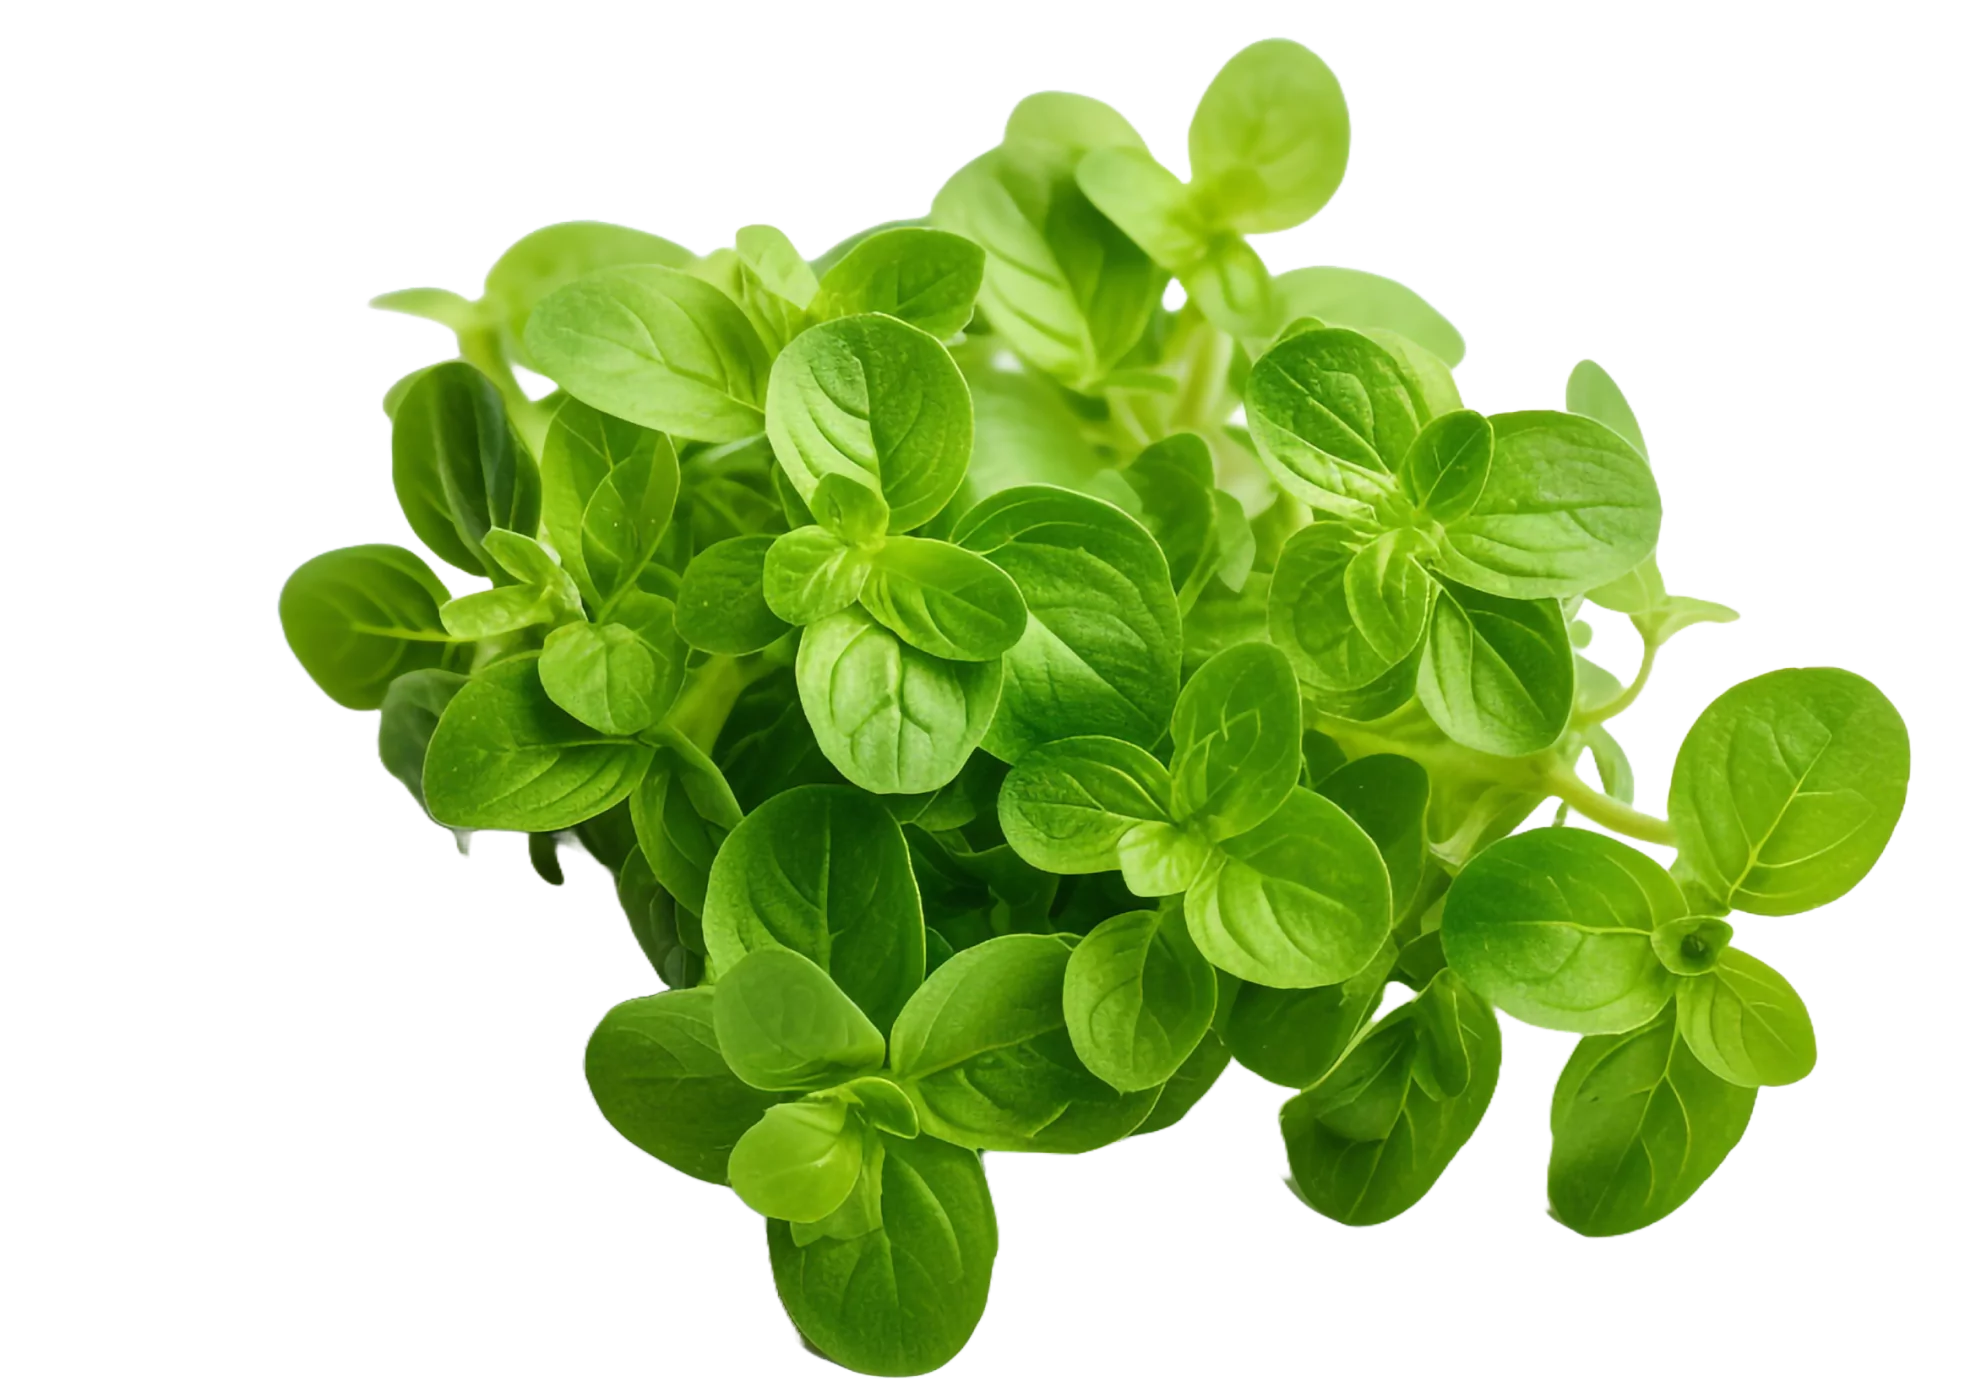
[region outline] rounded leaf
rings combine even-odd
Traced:
[[[704,940],[715,972],[731,971],[748,952],[779,945],[815,961],[874,1024],[885,1029],[922,980],[925,946],[921,904],[901,829],[876,799],[855,788],[807,785],[776,795],[738,823],[723,843],[711,867],[703,915]]]
[[[1860,676],[1829,667],[1779,670],[1734,686],[1703,711],[1682,744],[1675,764],[1668,803],[1670,820],[1678,831],[1683,868],[1722,903],[1764,916],[1791,914],[1829,903],[1852,889],[1878,860],[1902,812],[1910,770],[1909,738],[1901,717],[1883,694]]]
[[[738,1141],[728,1160],[728,1182],[747,1206],[766,1217],[794,1222],[817,1223],[842,1205],[859,1179],[865,1139],[864,1124],[844,1100],[833,1098],[781,1103],[771,1107]]]
[[[1247,981],[1274,987],[1307,988],[1343,981],[1364,969],[1390,933],[1390,889],[1386,866],[1366,833],[1331,801],[1298,786],[1276,814],[1254,830],[1220,843],[1219,854],[1200,874],[1187,895],[1187,923],[1197,945],[1213,964]]]
[[[810,1092],[878,1069],[885,1057],[885,1040],[875,1025],[818,964],[795,950],[764,946],[747,952],[717,977],[714,1012],[718,1046],[730,1068],[752,1086],[771,1091]]]
[[[879,793],[917,793],[937,790],[957,775],[989,729],[1003,686],[1003,661],[959,662],[933,657],[904,643],[856,606],[812,624],[802,634],[796,664],[798,691],[818,745],[838,769],[860,787]]]
[[[1723,948],[1712,971],[1685,980],[1678,986],[1678,1020],[1680,1033],[1700,1062],[1724,1080],[1740,1087],[1777,1086],[1795,1083],[1811,1072],[1816,1060],[1816,1040],[1808,1011],[1795,989],[1773,968],[1735,948]]]
[[[1272,38],[1248,46],[1228,61],[1203,94],[1191,123],[1188,142],[1195,203],[1214,224],[1247,233],[1275,232],[1294,227],[1317,213],[1337,190],[1347,163],[1350,134],[1347,106],[1335,75],[1316,55],[1293,41]]]
[[[824,477],[838,473],[882,496],[890,512],[890,528],[906,533],[932,518],[959,488],[968,460],[973,431],[972,408],[966,385],[949,354],[932,335],[885,314],[865,314],[821,324],[799,335],[779,356],[771,372],[766,418],[771,445],[787,477],[809,504]]]
[[[409,672],[467,662],[470,647],[458,644],[445,630],[438,613],[450,596],[440,580],[416,554],[389,544],[348,547],[318,556],[298,567],[282,589],[279,605],[282,628],[289,647],[316,684],[336,702],[353,709],[379,709],[394,679]]]
[[[1135,1092],[1167,1083],[1207,1032],[1215,1010],[1216,984],[1214,969],[1192,944],[1177,900],[1164,909],[1131,913],[1104,921],[1073,949],[1064,982],[1064,1011],[1071,1042],[1088,1069],[1121,1092]]]
[[[1647,856],[1612,838],[1577,828],[1549,826],[1510,837],[1479,853],[1456,879],[1446,899],[1441,932],[1447,960],[1469,986],[1503,1010],[1533,1025],[1592,1034],[1620,1033],[1653,1018],[1670,999],[1676,981],[1650,945],[1653,930],[1686,914],[1683,896],[1667,871]]]

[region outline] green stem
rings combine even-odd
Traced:
[[[674,705],[665,723],[686,737],[706,755],[711,751],[737,699],[747,687],[777,665],[759,653],[741,657],[713,656],[692,674],[691,680]]]
[[[1542,786],[1549,795],[1559,797],[1575,811],[1606,829],[1641,840],[1667,846],[1676,846],[1677,834],[1667,821],[1647,815],[1587,785],[1572,769],[1554,764],[1544,769]]]
[[[1583,726],[1600,724],[1626,711],[1639,697],[1652,673],[1659,646],[1646,637],[1639,669],[1628,686],[1613,699],[1594,709],[1577,713],[1574,719],[1574,725]]]

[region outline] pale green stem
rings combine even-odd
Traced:
[[[1576,812],[1606,829],[1641,840],[1667,846],[1677,846],[1677,834],[1667,821],[1647,815],[1589,786],[1572,770],[1557,764],[1545,769],[1542,786],[1549,795],[1559,797]]]
[[[689,685],[678,698],[665,723],[688,739],[705,754],[711,751],[737,699],[747,687],[777,665],[759,653],[741,657],[714,656],[693,672]]]
[[[1584,726],[1600,724],[1626,711],[1637,699],[1642,692],[1653,670],[1659,646],[1646,637],[1640,665],[1630,684],[1613,699],[1596,708],[1578,713],[1573,720],[1576,726]]]

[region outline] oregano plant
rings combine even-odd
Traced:
[[[442,828],[523,833],[544,879],[575,843],[607,867],[652,976],[627,982],[586,1045],[586,1078],[601,1112],[630,1143],[758,1212],[781,1301],[811,1348],[865,1374],[920,1374],[954,1357],[981,1320],[999,1237],[984,1152],[1081,1153],[1178,1124],[1232,1061],[1283,1088],[1280,1150],[1302,1203],[1345,1225],[1384,1223],[1420,1201],[1476,1130],[1500,1079],[1502,1015],[1579,1037],[1554,1094],[1547,1196],[1555,1219],[1592,1237],[1641,1229],[1683,1205],[1743,1137],[1760,1089],[1799,1082],[1816,1062],[1814,1027],[1765,924],[1848,894],[1880,857],[1902,810],[1910,768],[1904,723],[1875,686],[1831,667],[1778,670],[1720,693],[1685,735],[1660,816],[1638,810],[1633,767],[1612,733],[1675,634],[1738,617],[1721,604],[1671,594],[1655,559],[1663,510],[1643,431],[1609,374],[1583,361],[1559,401],[1467,406],[1453,380],[1462,338],[1433,307],[1391,279],[1336,267],[1271,272],[1248,239],[1312,218],[1341,182],[1350,134],[1338,81],[1307,49],[1275,39],[1234,56],[1198,101],[1182,180],[1113,109],[1084,96],[1043,92],[1012,111],[1000,144],[954,171],[923,218],[882,224],[810,259],[776,228],[751,225],[708,254],[604,223],[562,223],[525,236],[490,269],[480,298],[412,289],[376,301],[454,331],[457,353],[390,388],[393,488],[415,538],[471,588],[456,595],[421,556],[393,545],[352,545],[301,564],[279,600],[289,646],[329,698],[379,715],[382,763]],[[1627,683],[1586,659],[1585,601],[1633,625],[1643,657]],[[515,368],[557,384],[531,400]]]

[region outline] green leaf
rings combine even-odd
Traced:
[[[1629,1033],[1581,1039],[1556,1085],[1552,1115],[1553,1142],[1547,1190],[1553,1215],[1565,1225],[1586,1236],[1609,1236],[1635,1231],[1673,1213],[1713,1173],[1747,1129],[1757,1090],[1733,1086],[1704,1067],[1681,1038],[1671,1006]]]
[[[1675,980],[1650,946],[1653,930],[1687,913],[1683,896],[1668,872],[1640,852],[1606,836],[1575,828],[1550,826],[1500,841],[1475,857],[1455,881],[1446,899],[1442,933],[1447,960],[1468,985],[1506,1012],[1534,1025],[1589,1034],[1620,1034],[1654,1017],[1671,998]]]
[[[890,510],[880,494],[843,474],[833,473],[821,478],[811,497],[810,509],[816,522],[841,540],[854,545],[877,547],[886,536],[891,523]]]
[[[673,445],[662,433],[609,416],[570,398],[553,415],[541,459],[544,525],[567,570],[596,610],[633,586],[652,560],[668,526],[682,482]]]
[[[1205,662],[1188,682],[1177,703],[1172,723],[1174,755],[1171,767],[1172,819],[1216,842],[1254,829],[1279,810],[1299,781],[1302,726],[1301,699],[1290,663],[1276,647],[1256,641],[1229,648]]]
[[[1102,101],[1072,93],[1046,90],[1023,98],[1012,111],[1005,126],[1004,144],[1021,145],[1035,143],[1059,146],[1076,154],[1112,144],[1144,149],[1144,141],[1120,113]]]
[[[884,1142],[878,1197],[879,1224],[847,1239],[818,1235],[800,1244],[788,1222],[769,1223],[771,1265],[779,1297],[803,1336],[828,1358],[859,1373],[904,1377],[938,1369],[960,1351],[982,1316],[997,1245],[996,1221],[980,1164],[973,1152],[924,1137],[911,1141],[889,1138]]]
[[[1274,292],[1283,324],[1307,317],[1329,325],[1364,330],[1393,330],[1435,355],[1449,367],[1458,365],[1464,354],[1464,342],[1457,330],[1426,301],[1398,282],[1366,272],[1336,267],[1307,267],[1286,272],[1274,279]]]
[[[1817,1055],[1814,1031],[1807,1009],[1796,991],[1776,970],[1735,948],[1722,947],[1712,971],[1680,980],[1677,989],[1678,1029],[1695,1057],[1721,1079],[1738,1087],[1780,1086],[1797,1082],[1813,1070]]]
[[[820,748],[836,767],[861,788],[880,793],[916,793],[937,790],[957,775],[988,730],[1003,688],[1002,662],[956,662],[934,657],[903,643],[856,606],[824,619],[804,629],[796,661],[798,690]]]
[[[469,662],[470,648],[455,642],[442,626],[438,610],[450,599],[443,584],[417,555],[393,545],[369,545],[344,548],[319,555],[296,569],[282,589],[279,604],[281,625],[288,645],[316,685],[339,704],[354,709],[379,709],[396,677],[427,668],[458,666]]]
[[[676,603],[676,628],[690,646],[712,653],[740,655],[764,649],[790,630],[790,625],[771,608],[766,591],[767,559],[778,539],[767,535],[749,535],[720,541],[697,554],[684,574]]]
[[[1144,449],[1124,471],[1123,478],[1139,497],[1139,509],[1134,513],[1157,541],[1167,560],[1170,581],[1180,597],[1182,608],[1189,606],[1225,561],[1218,514],[1220,493],[1214,488],[1215,473],[1211,451],[1202,436],[1183,432],[1162,439]]]
[[[538,530],[541,501],[538,467],[510,421],[498,389],[478,370],[463,362],[445,362],[422,371],[395,408],[392,432],[393,479],[397,497],[416,536],[443,560],[473,575],[495,575],[494,564],[482,542],[493,527],[528,535]]]
[[[1269,1082],[1298,1089],[1313,1086],[1330,1072],[1378,1008],[1398,954],[1388,939],[1364,969],[1346,980],[1316,988],[1289,990],[1247,984],[1240,988],[1224,1027],[1225,1040],[1235,1060]]]
[[[777,795],[742,820],[723,843],[711,869],[703,916],[704,936],[713,970],[729,972],[747,953],[772,946],[788,947],[818,964],[878,1027],[887,1027],[923,977],[925,945],[920,902],[900,827],[877,801],[860,790],[835,786],[806,786]]]
[[[1447,524],[1457,522],[1478,506],[1492,467],[1496,437],[1492,423],[1475,411],[1459,410],[1436,417],[1422,430],[1398,466],[1399,483],[1406,497],[1419,508],[1422,519]]]
[[[475,303],[456,293],[445,289],[420,287],[377,295],[368,302],[371,308],[404,314],[433,321],[461,335],[479,328],[479,310]]]
[[[1669,793],[1669,816],[1680,837],[1680,871],[1729,906],[1764,915],[1788,915],[1829,903],[1852,889],[1878,860],[1902,811],[1910,770],[1909,740],[1901,718],[1884,694],[1859,676],[1830,667],[1779,670],[1738,684],[1706,708],[1680,746]]]
[[[1481,1121],[1499,1076],[1501,1035],[1491,1009],[1449,973],[1441,973],[1419,996],[1378,1022],[1324,1080],[1283,1105],[1281,1123],[1295,1189],[1307,1204],[1326,1216],[1354,1227],[1381,1223],[1402,1214],[1426,1195]],[[1457,1059],[1456,1087],[1442,1084],[1442,1054]]]
[[[593,271],[623,265],[656,265],[682,269],[696,260],[692,252],[658,236],[602,222],[580,221],[551,225],[526,235],[502,254],[486,275],[484,306],[503,328],[505,350],[517,361],[529,364],[522,351],[526,327],[535,306],[558,288]]]
[[[431,740],[423,773],[430,814],[445,825],[533,832],[563,829],[596,815],[627,797],[648,770],[652,755],[647,746],[588,727],[553,704],[541,683],[537,655],[518,655],[484,668],[449,703]]]
[[[1603,424],[1620,436],[1648,461],[1649,456],[1644,438],[1633,412],[1623,394],[1606,371],[1592,361],[1586,359],[1577,363],[1567,382],[1565,408],[1570,413],[1591,418]]]
[[[1659,959],[1670,972],[1681,977],[1697,976],[1715,970],[1733,934],[1731,926],[1722,918],[1695,913],[1659,925],[1652,933],[1652,946]]]
[[[993,562],[1012,577],[1028,608],[1023,636],[1003,657],[1002,698],[985,747],[1012,764],[1034,745],[1065,736],[1101,734],[1149,747],[1167,729],[1179,685],[1180,615],[1163,554],[1147,532],[1115,506],[1058,488],[1029,484],[988,497],[960,519],[950,539]]]
[[[1004,778],[998,808],[1003,834],[1010,847],[1029,864],[1058,874],[1086,874],[1120,868],[1122,847],[1146,828],[1171,823],[1171,782],[1165,767],[1138,746],[1105,736],[1076,736],[1032,747]]]
[[[1444,575],[1488,592],[1520,599],[1559,598],[1579,595],[1624,574],[1655,550],[1662,511],[1656,485],[1643,456],[1609,428],[1584,417],[1543,410],[1492,416],[1493,456],[1485,484],[1471,509],[1447,525],[1438,567]]]
[[[802,1223],[817,1223],[844,1204],[859,1179],[865,1146],[865,1125],[843,1098],[812,1099],[774,1104],[738,1141],[727,1162],[729,1183],[746,1205],[770,1218]]]
[[[730,1069],[751,1086],[773,1092],[810,1092],[878,1069],[885,1057],[885,1041],[876,1027],[817,963],[798,952],[775,946],[750,950],[718,975],[713,1016],[718,1047]]]
[[[1166,1129],[1178,1123],[1211,1088],[1225,1070],[1232,1057],[1227,1045],[1213,1029],[1209,1029],[1161,1090],[1153,1109],[1131,1134],[1135,1137]]]
[[[631,796],[630,809],[637,842],[656,880],[690,913],[700,917],[704,912],[712,862],[725,837],[744,814],[717,766],[681,736],[663,735],[652,751],[648,771]]]
[[[968,461],[973,431],[972,407],[966,386],[948,351],[930,334],[886,315],[868,314],[821,324],[800,335],[779,357],[772,370],[766,416],[771,445],[787,477],[809,505],[824,478],[837,474],[881,496],[890,510],[890,529],[907,532],[931,519],[957,491]]]
[[[1077,165],[1075,177],[1081,190],[1098,209],[1163,268],[1179,272],[1201,259],[1208,250],[1209,229],[1193,215],[1186,185],[1139,146],[1115,145],[1089,150]]]
[[[1384,679],[1415,651],[1423,635],[1426,609],[1435,588],[1396,543],[1370,550],[1359,545],[1365,539],[1343,522],[1315,522],[1291,536],[1278,558],[1267,599],[1269,631],[1307,689],[1319,696],[1360,691]],[[1416,617],[1417,628],[1404,652],[1388,655],[1411,629]],[[1353,603],[1371,613],[1369,634]]]
[[[680,989],[700,984],[703,972],[699,919],[681,907],[655,877],[639,847],[630,849],[616,877],[616,894],[638,945],[665,985]]]
[[[986,264],[978,304],[991,329],[1008,341],[1023,358],[1074,389],[1095,386],[1139,341],[1166,285],[1166,273],[1089,200],[1074,178],[1079,151],[1047,141],[1013,141],[980,157],[956,173],[935,197],[931,216],[935,224],[971,239],[986,251]]]
[[[807,308],[819,292],[819,279],[782,231],[772,226],[757,224],[740,228],[735,237],[735,251],[742,264],[754,274],[766,290],[800,310]]]
[[[1417,561],[1421,543],[1418,533],[1408,528],[1379,534],[1360,548],[1344,569],[1343,584],[1346,608],[1361,637],[1388,669],[1409,656],[1424,636],[1436,587]]]
[[[603,1115],[627,1140],[687,1175],[713,1183],[727,1184],[729,1157],[740,1139],[779,1098],[748,1086],[728,1069],[717,1049],[712,1018],[712,992],[707,988],[670,991],[625,1002],[606,1013],[587,1045],[585,1067],[588,1084]]]
[[[618,622],[601,625],[575,621],[549,634],[539,658],[538,674],[545,691],[558,706],[585,723],[607,734],[631,735],[659,722],[673,704],[683,681],[683,653],[672,646],[654,647],[632,628]],[[671,634],[673,605],[648,595],[648,605],[667,614]]]
[[[1418,672],[1417,693],[1426,712],[1452,740],[1475,750],[1506,756],[1525,756],[1553,746],[1567,723],[1573,701],[1574,661],[1561,609],[1554,601],[1507,599],[1448,583],[1438,593]]]
[[[923,227],[903,227],[874,232],[861,240],[825,272],[810,310],[820,320],[876,313],[898,318],[945,342],[962,331],[971,318],[984,275],[985,254],[979,245],[955,233]]]
[[[1194,883],[1187,899],[1187,923],[1199,948],[1217,966],[1252,983],[1301,989],[1330,984],[1355,976],[1370,961],[1390,932],[1390,892],[1387,871],[1369,837],[1331,801],[1298,786],[1276,814],[1254,830],[1220,843],[1220,852]]]
[[[962,489],[942,517],[959,516],[982,499],[1016,485],[1038,481],[1086,492],[1106,466],[1088,439],[1065,391],[1048,377],[1014,363],[1004,363],[988,340],[971,341],[956,354],[972,395],[975,418],[975,437],[969,466]]]
[[[1249,427],[1260,456],[1277,483],[1292,496],[1333,515],[1364,516],[1397,491],[1392,468],[1406,456],[1428,416],[1421,411],[1422,390],[1387,350],[1363,334],[1346,329],[1320,328],[1285,338],[1263,355],[1250,372],[1244,393]]]
[[[824,527],[807,525],[773,539],[766,552],[762,578],[762,592],[769,610],[781,621],[802,628],[856,604],[874,565],[872,553],[840,540]]]
[[[901,536],[888,539],[870,558],[870,571],[857,598],[871,615],[909,645],[938,658],[978,663],[1000,656],[1015,645],[1026,627],[1027,611],[1015,582],[997,565],[957,545],[925,538]]]
[[[1385,752],[1350,761],[1315,783],[1315,791],[1341,808],[1373,840],[1390,875],[1393,921],[1402,920],[1416,895],[1427,864],[1426,814],[1430,797],[1430,779],[1423,765],[1403,756]]]
[[[1091,1072],[1121,1092],[1136,1092],[1166,1084],[1207,1032],[1215,1010],[1215,971],[1192,944],[1177,900],[1162,909],[1125,914],[1105,921],[1072,950],[1064,981],[1063,1004],[1068,1033],[1077,1054]]]
[[[1072,1047],[1065,1019],[1064,983],[1072,948],[1057,936],[1011,935],[992,939],[958,953],[929,977],[896,1019],[891,1032],[891,1070],[915,1104],[924,1132],[956,1144],[985,1149],[1076,1153],[1111,1143],[1129,1133],[1152,1109],[1157,1089],[1122,1094],[1087,1070]]]
[[[1306,221],[1326,204],[1341,181],[1347,161],[1350,135],[1347,107],[1335,75],[1311,51],[1286,39],[1268,39],[1249,46],[1230,59],[1203,94],[1188,132],[1194,204],[1212,224],[1248,233],[1282,231]]]
[[[402,674],[390,682],[382,701],[378,745],[382,764],[408,789],[420,807],[427,811],[423,785],[424,764],[429,743],[443,711],[466,682],[465,676],[431,667]]]
[[[538,304],[525,330],[526,351],[539,370],[575,397],[608,414],[690,440],[727,441],[755,434],[763,424],[760,410],[771,365],[767,348],[742,310],[721,291],[693,274],[656,265],[634,265],[593,272],[560,287]]]

